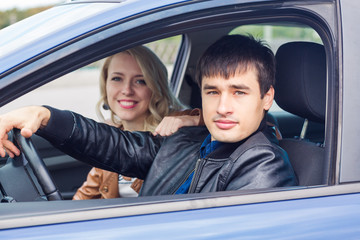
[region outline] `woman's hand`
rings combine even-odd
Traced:
[[[29,107],[21,108],[2,115],[0,115],[0,156],[5,158],[5,150],[11,158],[20,155],[20,151],[12,142],[8,140],[8,133],[14,128],[21,129],[21,135],[27,138],[31,137],[38,129],[46,126],[50,118],[50,112],[47,108],[39,106],[31,106]]]
[[[183,116],[170,116],[164,117],[164,118],[160,123],[155,130],[153,134],[154,136],[158,135],[165,136],[169,136],[176,132],[179,128],[187,126],[198,126],[200,120],[200,116],[199,115],[195,116],[185,115],[181,115]]]

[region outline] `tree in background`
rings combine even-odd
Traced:
[[[35,14],[45,10],[53,6],[48,6],[46,7],[31,8],[23,10],[19,10],[16,8],[14,8],[10,10],[4,11],[0,11],[0,29],[4,28],[16,22],[31,16]]]

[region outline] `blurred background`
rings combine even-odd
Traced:
[[[55,5],[66,1],[64,0],[0,0],[0,29],[8,26],[14,23],[32,15],[45,10]]]

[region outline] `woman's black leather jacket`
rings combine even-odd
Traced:
[[[182,128],[176,133],[169,137],[155,137],[149,132],[132,132],[122,131],[114,127],[91,120],[69,111],[62,111],[48,107],[51,112],[51,117],[47,126],[36,133],[45,138],[58,148],[73,157],[90,165],[119,173],[131,177],[136,177],[145,180],[140,195],[160,195],[173,194],[187,178],[191,172],[195,171],[189,193],[208,192],[247,189],[257,189],[290,186],[297,185],[297,180],[289,161],[286,152],[277,145],[277,140],[271,128],[267,126],[264,119],[258,131],[245,140],[235,143],[224,144],[201,160],[199,156],[200,145],[209,133],[205,127],[188,127]]]

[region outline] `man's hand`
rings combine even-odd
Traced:
[[[196,116],[185,115],[181,116],[170,116],[164,117],[164,118],[157,127],[154,133],[153,134],[154,136],[158,135],[165,136],[169,136],[176,132],[179,128],[186,126],[198,126],[200,118],[200,116]]]
[[[20,155],[20,151],[12,142],[8,140],[8,134],[13,128],[17,128],[21,130],[21,135],[27,138],[31,137],[38,129],[46,126],[50,118],[50,112],[47,108],[39,106],[31,106],[29,107],[21,108],[10,112],[0,116],[0,156],[5,158],[5,150],[11,158]]]

